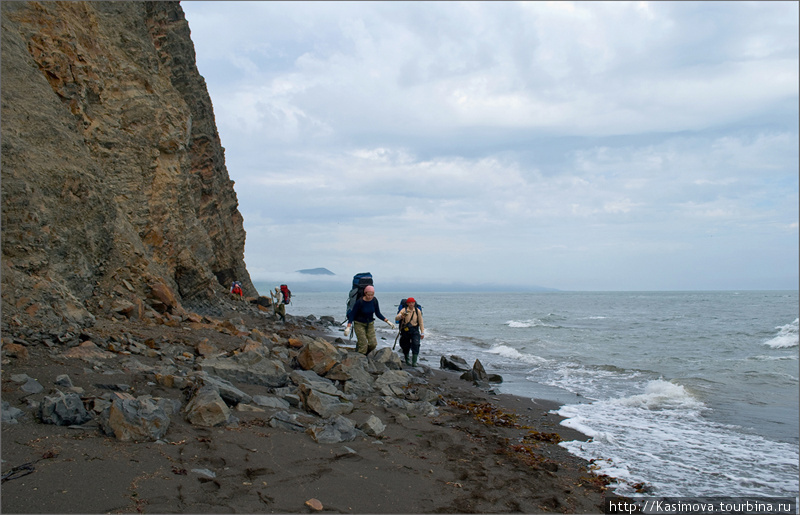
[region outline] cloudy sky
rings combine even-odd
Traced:
[[[234,181],[247,234],[245,260],[254,281],[292,281],[298,269],[325,267],[348,280],[357,272],[371,271],[377,284],[395,281],[540,286],[565,290],[665,290],[798,289],[798,68],[798,2],[278,2],[182,1],[196,50],[198,69],[207,81],[230,175]]]

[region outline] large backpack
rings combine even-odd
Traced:
[[[349,293],[346,309],[346,318],[348,319],[357,299],[363,296],[365,287],[374,285],[371,273],[358,273],[353,278],[352,287]]]
[[[280,290],[283,296],[283,303],[285,304],[289,304],[291,299],[291,292],[288,287],[288,286],[284,284],[280,286]]]
[[[406,307],[407,307],[407,298],[402,298],[398,306],[397,313],[399,314],[402,309]],[[417,302],[416,307],[419,311],[420,316],[422,313],[422,306],[418,303]],[[402,321],[401,319],[400,325],[402,325]]]

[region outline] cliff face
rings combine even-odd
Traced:
[[[97,314],[130,303],[128,314],[144,317],[149,308],[163,314],[225,294],[232,280],[240,280],[247,295],[256,294],[243,260],[245,233],[233,184],[228,174],[205,81],[198,73],[188,24],[178,2],[2,2],[2,306],[4,323],[15,325],[89,325]]]

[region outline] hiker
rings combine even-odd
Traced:
[[[240,300],[243,299],[243,291],[239,282],[235,280],[232,284],[230,292],[231,294],[239,296]]]
[[[276,286],[274,292],[270,291],[270,296],[273,302],[273,309],[275,314],[279,316],[280,320],[285,324],[286,307],[291,301],[291,292],[286,284],[279,287]]]
[[[424,325],[421,311],[417,306],[414,297],[409,297],[406,301],[406,306],[401,309],[397,315],[395,320],[399,322],[400,334],[400,344],[404,357],[404,361],[406,365],[417,366],[417,362],[420,349],[420,342],[424,335]],[[409,350],[412,354],[412,361],[409,363]]]
[[[348,315],[348,322],[345,331],[345,336],[349,336],[351,328],[354,324],[354,329],[357,339],[357,351],[365,355],[377,348],[377,340],[374,325],[374,315],[385,322],[393,329],[396,328],[394,324],[381,314],[378,301],[375,297],[375,290],[373,286],[366,286],[362,297],[357,299],[353,308]]]

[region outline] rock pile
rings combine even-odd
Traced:
[[[126,322],[132,331],[107,335],[87,329],[73,335],[20,334],[3,338],[3,364],[22,369],[34,359],[27,354],[47,354],[48,358],[64,361],[71,373],[59,373],[50,381],[20,373],[4,376],[4,391],[16,390],[18,407],[4,401],[2,411],[3,423],[32,422],[97,429],[119,441],[156,441],[168,439],[170,424],[177,416],[196,427],[237,427],[239,413],[257,414],[269,426],[305,432],[318,443],[348,442],[358,437],[377,437],[384,431],[386,422],[373,415],[361,421],[349,418],[357,402],[423,416],[436,416],[441,395],[426,386],[427,367],[405,370],[398,355],[385,346],[365,356],[346,346],[340,338],[308,336],[309,329],[326,329],[333,320],[300,319],[291,317],[293,328],[283,328],[253,306],[246,317],[219,319],[194,313],[171,316],[175,334],[186,334],[181,338],[143,338],[133,320]],[[117,374],[125,374],[124,383],[107,380]],[[151,321],[140,326],[153,328],[162,325]]]

